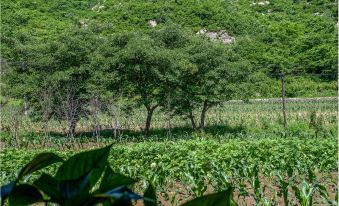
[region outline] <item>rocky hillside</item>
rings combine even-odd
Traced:
[[[272,79],[265,75],[269,72],[283,71],[289,73],[301,73],[303,77],[301,81],[309,85],[318,85],[322,83],[326,86],[319,88],[311,86],[314,92],[320,93],[327,88],[335,92],[328,95],[336,94],[336,83],[327,84],[329,79],[317,78],[307,76],[308,74],[337,73],[337,35],[338,25],[336,0],[316,0],[312,1],[302,0],[287,1],[283,0],[256,1],[238,0],[148,0],[70,0],[4,0],[1,5],[2,43],[2,58],[7,60],[16,61],[22,59],[17,51],[28,42],[42,43],[55,38],[67,31],[78,27],[91,30],[103,37],[119,32],[130,31],[143,31],[160,28],[169,24],[174,24],[195,33],[203,34],[214,40],[220,40],[227,44],[233,44],[243,57],[251,62],[254,68],[253,75],[253,83],[266,82],[266,87],[270,86]],[[313,96],[305,91],[297,95],[306,96]],[[292,83],[298,81],[291,78]],[[303,88],[293,88],[297,91]]]

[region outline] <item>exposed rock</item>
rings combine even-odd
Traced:
[[[222,29],[219,33],[219,38],[223,43],[227,44],[231,43],[235,41],[235,38],[231,36],[229,36],[227,32],[223,30]]]
[[[148,23],[149,26],[153,28],[153,27],[157,26],[157,22],[154,20],[149,20]]]
[[[93,11],[97,11],[98,12],[104,9],[106,7],[104,5],[100,5],[100,1],[99,3],[92,7],[91,10]],[[101,3],[105,3],[107,1],[105,0]]]
[[[197,34],[204,35],[205,35],[210,39],[213,41],[217,41],[218,40],[224,43],[225,44],[229,44],[234,42],[235,40],[235,38],[233,37],[228,35],[228,34],[225,30],[221,30],[217,32],[212,32],[208,31],[205,29],[201,29],[201,30],[197,32]]]
[[[208,31],[206,29],[202,29],[198,31],[197,34],[204,34]]]
[[[95,11],[99,12],[99,11],[104,9],[106,7],[103,5],[95,5],[94,8],[93,6],[91,10],[94,11]]]
[[[87,20],[80,20],[79,22],[81,27],[88,27]]]
[[[262,1],[258,2],[253,2],[250,4],[254,6],[255,5],[263,6],[268,5],[271,3],[268,1]]]
[[[324,15],[318,12],[317,12],[312,14],[315,16],[322,16]]]

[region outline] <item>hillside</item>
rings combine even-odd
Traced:
[[[29,44],[42,44],[57,38],[66,32],[77,27],[93,31],[99,36],[105,37],[115,33],[130,31],[146,31],[159,28],[169,24],[174,24],[196,33],[204,29],[209,32],[215,32],[224,31],[230,38],[234,39],[233,44],[240,55],[251,63],[253,67],[249,84],[256,89],[255,97],[275,97],[279,95],[280,89],[280,80],[266,76],[268,72],[283,71],[287,73],[299,73],[301,77],[287,77],[287,96],[293,97],[300,96],[331,96],[337,94],[337,84],[334,78],[319,78],[313,74],[332,73],[337,73],[337,1],[324,0],[310,1],[287,1],[281,0],[267,1],[197,0],[132,0],[128,1],[106,0],[98,1],[82,0],[73,1],[61,0],[57,1],[47,0],[39,0],[17,1],[5,0],[1,6],[2,41],[1,52],[1,58],[10,61],[20,61],[24,59],[25,54],[21,51],[23,47]],[[149,24],[150,20],[157,25],[154,29]]]

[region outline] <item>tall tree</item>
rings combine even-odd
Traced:
[[[168,82],[172,64],[171,57],[171,52],[170,52],[162,47],[148,35],[139,34],[132,34],[129,36],[125,36],[125,40],[120,38],[118,42],[119,49],[114,56],[114,62],[112,72],[115,72],[119,79],[120,88],[124,95],[133,99],[137,105],[143,105],[147,111],[145,125],[144,129],[145,135],[149,134],[151,124],[152,116],[156,108],[158,108],[164,100],[163,95],[166,91],[166,85]]]
[[[99,42],[99,40],[95,41],[93,35],[89,30],[80,29],[76,29],[68,32],[59,38],[46,44],[40,44],[36,42],[30,42],[25,44],[25,53],[18,59],[24,62],[25,67],[13,67],[6,77],[8,85],[11,89],[11,94],[17,97],[25,95],[31,103],[32,108],[34,109],[37,116],[45,115],[45,119],[49,118],[53,115],[59,118],[67,121],[68,127],[67,134],[72,138],[75,134],[76,125],[81,116],[85,114],[86,105],[88,101],[88,93],[87,84],[90,77],[89,56],[95,48],[95,42]],[[54,105],[48,105],[48,109],[53,108],[53,112],[49,111],[43,111],[46,107],[40,103],[42,96],[48,91],[53,88],[53,95],[48,93],[50,103]]]
[[[204,130],[206,114],[209,109],[214,106],[232,98],[236,94],[235,84],[239,83],[245,79],[247,67],[249,65],[242,65],[235,61],[234,56],[225,45],[200,37],[192,37],[191,42],[184,49],[183,59],[181,61],[181,69],[179,77],[179,82],[173,103],[173,109],[180,114],[184,114],[190,119],[193,129],[199,128],[200,130]],[[199,115],[199,123],[196,122],[197,120],[194,114],[195,110],[200,110]],[[240,66],[245,68],[236,68]]]

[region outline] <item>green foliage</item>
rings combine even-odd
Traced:
[[[24,167],[23,167],[18,175],[17,179],[18,181],[25,176],[30,174],[45,167],[58,162],[63,162],[63,159],[56,155],[52,153],[42,153],[38,155]]]
[[[90,2],[81,0],[70,3],[66,1],[51,2],[37,1],[14,1],[7,0],[3,2],[4,11],[2,17],[4,32],[2,36],[2,58],[11,61],[25,61],[39,63],[45,68],[52,62],[48,54],[51,53],[39,45],[58,40],[55,44],[60,45],[52,49],[55,53],[65,55],[59,63],[64,65],[80,60],[86,61],[86,49],[90,45],[103,49],[106,44],[100,42],[113,34],[135,31],[143,35],[170,25],[170,27],[163,30],[163,45],[169,48],[177,48],[187,43],[187,38],[182,39],[177,31],[183,29],[195,33],[204,28],[210,31],[217,31],[224,30],[236,39],[234,45],[235,51],[253,67],[255,72],[265,75],[269,71],[301,72],[306,74],[337,73],[337,28],[337,11],[336,2],[324,0],[314,2],[302,1],[292,1],[286,2],[282,0],[261,4],[264,2],[232,1],[217,1],[217,0],[197,2],[193,0],[185,1],[147,1],[141,0],[120,2],[116,0]],[[323,79],[306,77],[303,84],[293,83],[294,89],[287,95],[296,96],[318,96],[323,94],[317,86],[326,87],[330,84],[330,88],[324,90],[333,96],[337,94],[335,79],[328,81]],[[266,77],[262,81],[255,83],[265,88],[254,91],[265,97],[272,95],[272,89],[276,97],[279,93],[279,89],[265,87],[275,80]],[[86,33],[93,33],[97,41],[92,41],[82,35],[74,35],[80,31]],[[159,24],[154,28],[149,28],[146,23],[150,20],[155,20]],[[40,47],[33,52],[36,57],[30,55],[29,47]],[[69,72],[74,73],[80,72],[84,69],[73,69]],[[69,45],[73,45],[74,50],[72,55]],[[20,87],[15,88],[25,90],[29,87]],[[105,67],[101,63],[100,67]]]
[[[320,196],[327,201],[333,201],[326,190],[321,189],[335,185],[335,180],[327,176],[337,168],[337,143],[336,138],[287,138],[283,139],[278,137],[274,139],[270,138],[256,139],[233,139],[221,143],[217,140],[187,140],[174,142],[170,141],[159,143],[154,142],[132,143],[125,145],[116,144],[111,149],[108,161],[111,165],[101,172],[102,176],[94,190],[103,193],[110,191],[110,188],[120,188],[124,185],[134,185],[137,191],[146,191],[147,197],[152,198],[151,189],[145,190],[146,184],[138,184],[139,180],[152,182],[159,200],[160,194],[168,193],[168,196],[162,196],[170,202],[173,193],[178,195],[183,193],[189,196],[198,197],[213,191],[220,192],[233,186],[235,194],[255,197],[256,202],[268,201],[273,202],[279,200],[273,195],[274,191],[278,193],[275,188],[280,188],[282,198],[286,196],[286,201],[290,202],[292,198],[296,198],[295,193],[290,192],[293,187],[302,188],[299,182],[305,181],[315,189],[313,197],[318,201]],[[97,173],[93,171],[81,177],[76,181],[78,186],[74,189],[66,180],[65,185],[68,189],[63,192],[47,185],[55,185],[58,181],[53,174],[57,173],[58,167],[51,165],[27,179],[28,184],[32,182],[46,194],[58,201],[62,199],[63,195],[74,195],[74,191],[78,192],[82,188],[86,188],[94,182]],[[42,150],[15,150],[5,149],[1,155],[3,161],[2,182],[15,178],[13,175],[20,166],[30,161],[31,157]],[[75,151],[69,150],[62,152],[57,152],[58,156],[71,158]],[[266,196],[269,189],[272,196]],[[316,175],[311,175],[313,170]],[[85,152],[87,158],[89,152]],[[99,153],[95,149],[94,153]]]
[[[197,118],[193,111],[201,107],[199,127],[204,130],[206,113],[209,108],[226,100],[237,98],[246,99],[253,97],[277,97],[280,92],[279,80],[266,76],[269,72],[300,73],[305,76],[301,78],[291,77],[286,88],[286,97],[302,96],[337,95],[337,89],[335,78],[312,78],[307,74],[336,73],[337,63],[336,58],[337,48],[333,45],[337,42],[336,17],[337,10],[332,2],[322,1],[315,3],[300,1],[292,3],[280,1],[270,2],[224,1],[204,1],[198,3],[194,1],[132,1],[120,2],[112,0],[94,2],[80,1],[75,3],[63,2],[18,1],[16,2],[4,1],[6,11],[3,15],[4,28],[2,55],[1,59],[16,63],[6,65],[4,76],[5,95],[19,99],[28,98],[34,119],[48,122],[52,117],[68,121],[68,135],[73,138],[78,121],[89,113],[95,113],[90,105],[92,100],[112,103],[112,99],[127,98],[134,104],[145,106],[147,113],[144,130],[148,135],[153,113],[160,106],[171,115],[180,114],[190,119],[193,128],[197,127]],[[227,45],[195,32],[204,30],[211,36],[213,32],[224,31],[235,41]],[[147,26],[148,20],[154,20],[158,23],[156,27]]]
[[[32,185],[26,184],[19,184],[20,178],[25,175],[29,175],[35,171],[61,160],[59,157],[52,153],[45,153],[37,155],[34,159],[26,165],[15,181],[15,186],[6,194],[2,194],[1,200],[3,204],[8,195],[10,205],[17,205],[15,204],[25,205],[43,201],[47,202],[51,201],[63,205],[77,205],[92,204],[99,199],[110,200],[110,195],[100,194],[98,192],[90,193],[91,190],[99,179],[107,166],[107,161],[108,155],[111,145],[100,149],[80,153],[70,158],[61,165],[56,173],[55,177],[46,174],[42,174]],[[47,198],[42,196],[41,192],[51,197]],[[45,162],[50,158],[47,157],[52,157],[49,162]],[[99,188],[107,187],[105,185]],[[106,183],[103,181],[102,185]],[[77,164],[76,168],[73,167]]]
[[[29,205],[34,203],[39,202],[43,200],[43,196],[42,195],[37,188],[31,185],[27,184],[21,184],[14,187],[9,196],[9,205]],[[2,196],[2,200],[3,202],[3,198]]]
[[[73,156],[63,163],[59,168],[55,176],[55,178],[61,181],[78,179],[92,171],[95,167],[95,169],[103,170],[106,164],[106,161],[108,157],[111,146],[106,147],[99,150],[95,150],[81,153]],[[77,170],[71,169],[77,164],[78,164]]]
[[[55,161],[46,162],[46,157],[51,156],[58,161],[57,155],[50,153],[39,154],[35,159],[30,162],[24,167],[23,171],[15,181],[14,185],[7,189],[8,185],[1,187],[1,204],[4,205],[7,198],[9,205],[28,205],[41,202],[50,203],[56,203],[59,205],[96,205],[100,203],[107,205],[132,205],[132,200],[137,200],[144,199],[145,206],[152,205],[157,205],[155,192],[151,183],[145,193],[145,197],[139,196],[126,186],[135,183],[131,179],[119,174],[115,175],[111,173],[112,171],[107,164],[108,153],[112,145],[102,148],[77,154],[71,157],[60,166],[54,178],[44,173],[32,184],[23,183],[19,184],[20,178],[24,175],[29,175],[35,171],[54,163]],[[197,201],[201,205],[217,205],[224,201],[228,205],[229,199],[232,193],[232,188],[226,191],[218,194],[201,197],[197,200],[193,200],[185,205],[195,205]],[[94,188],[104,171],[105,172],[100,184],[100,188]],[[66,174],[66,177],[60,178],[60,173]],[[74,167],[68,167],[71,163]],[[27,169],[35,166],[35,169]]]
[[[220,206],[224,205],[228,206],[237,205],[234,203],[233,196],[233,190],[234,189],[230,188],[225,191],[218,193],[209,195],[202,197],[197,198],[188,202],[182,205],[185,206],[203,206],[207,205]]]
[[[144,194],[144,202],[145,206],[155,206],[157,205],[156,201],[157,199],[156,195],[156,191],[154,190],[154,186],[151,184],[150,183],[146,190]]]
[[[139,179],[151,181],[144,195],[145,205],[155,205],[156,194],[165,194],[166,200],[177,201],[176,194],[183,194],[177,189],[172,190],[172,197],[168,191],[177,184],[184,188],[188,196],[201,197],[212,188],[215,192],[225,191],[187,203],[196,205],[210,199],[226,198],[229,205],[235,205],[230,191],[234,189],[238,197],[252,196],[257,205],[277,205],[276,192],[270,197],[266,197],[267,187],[262,183],[269,182],[271,188],[279,187],[286,206],[292,197],[302,205],[311,205],[320,195],[326,204],[337,204],[337,200],[331,200],[324,186],[309,171],[319,169],[320,175],[332,172],[337,166],[337,143],[333,138],[337,132],[337,115],[332,114],[337,103],[294,105],[288,103],[288,129],[281,126],[280,104],[264,103],[254,108],[254,103],[248,98],[279,97],[281,91],[280,80],[266,75],[274,72],[301,73],[303,77],[286,76],[286,97],[337,96],[337,81],[332,77],[316,77],[320,73],[337,74],[337,2],[325,0],[311,1],[224,1],[166,0],[104,1],[45,1],[41,0],[15,1],[5,0],[2,4],[1,59],[10,63],[3,66],[1,89],[5,92],[1,98],[1,119],[6,121],[1,127],[1,141],[19,150],[5,149],[1,180],[18,179],[0,188],[2,199],[7,196],[10,205],[29,204],[39,201],[49,201],[67,205],[81,205],[101,202],[119,205],[143,198],[130,189]],[[74,137],[75,129],[79,122],[87,124],[86,119],[104,117],[114,101],[122,103],[128,117],[122,119],[131,131],[118,135],[120,140],[97,139],[95,143],[87,137],[76,139],[71,143],[57,134],[49,139],[48,132],[67,129],[68,136]],[[110,147],[83,153],[70,157],[74,153],[71,149],[111,142],[145,141],[135,131],[146,118],[145,133],[149,133],[153,112],[157,121],[153,126],[158,129],[168,125],[168,130],[154,131],[154,135],[142,144],[118,145],[110,151]],[[195,34],[203,29],[209,32],[224,31],[234,39],[231,44],[226,45]],[[66,151],[57,156],[49,151],[38,156],[16,174],[16,170],[38,152],[26,149],[24,154],[19,148],[34,148],[35,144],[42,147],[59,148]],[[187,129],[186,117],[190,119],[192,127],[196,128],[197,112],[200,117],[200,128],[204,129],[206,119],[210,126],[200,133]],[[45,134],[43,138],[36,137],[36,129],[42,121]],[[224,103],[230,99],[244,99],[247,103],[233,104]],[[141,104],[145,107],[147,115],[142,115],[142,110],[130,111]],[[147,25],[148,20],[156,20],[156,28]],[[29,106],[29,117],[22,114]],[[53,121],[54,127],[48,131],[49,123]],[[113,122],[111,117],[101,122]],[[145,192],[145,182],[139,190]],[[166,141],[159,143],[151,142],[160,139]],[[98,101],[105,106],[92,105]],[[172,141],[176,138],[190,141]],[[250,185],[251,189],[247,191],[246,185]],[[113,121],[118,122],[118,114]],[[172,136],[174,130],[180,132]],[[63,162],[65,156],[70,158]],[[174,120],[176,128],[172,128]]]

